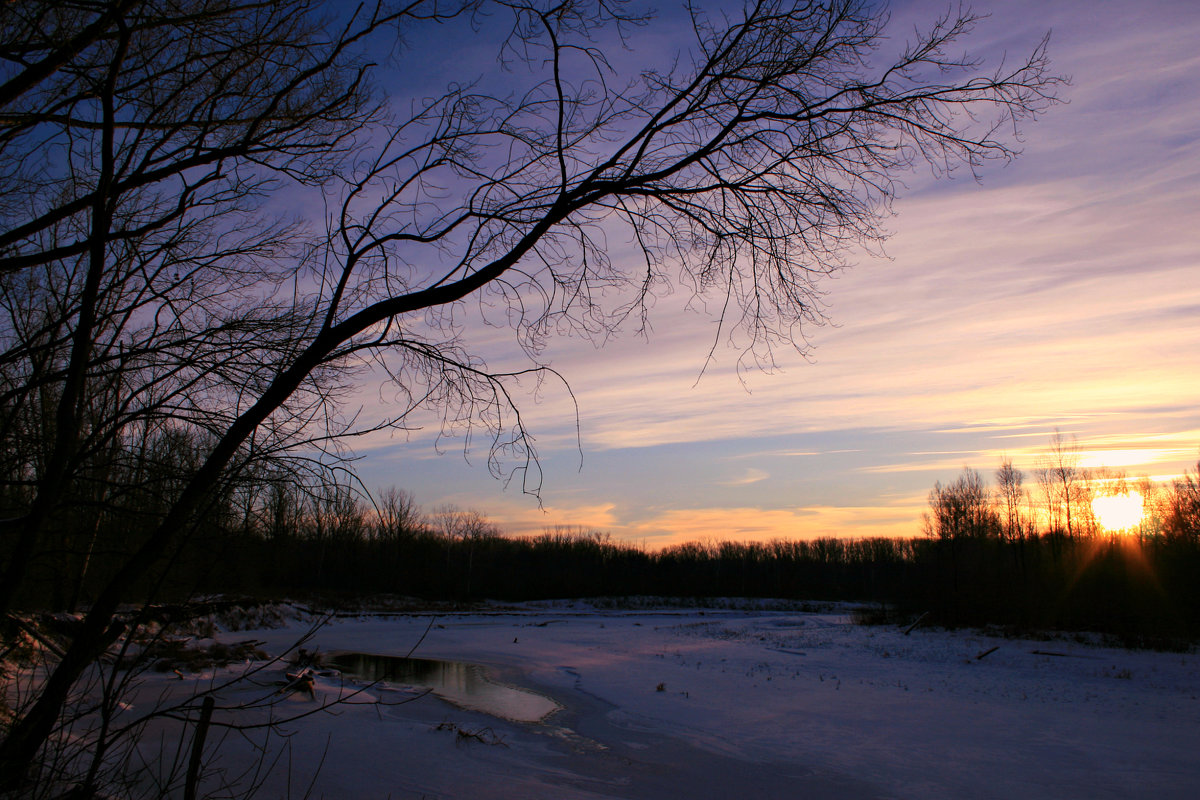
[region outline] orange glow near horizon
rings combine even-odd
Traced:
[[[1135,528],[1140,525],[1144,515],[1144,500],[1141,494],[1137,492],[1130,492],[1125,494],[1096,497],[1092,503],[1093,510],[1102,527],[1106,530],[1113,532]]]
[[[1081,455],[1080,466],[1091,468],[1101,467],[1118,468],[1154,464],[1179,458],[1181,450],[1173,448],[1124,448],[1119,449],[1086,450]]]

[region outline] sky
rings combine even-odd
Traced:
[[[987,57],[1029,51],[1047,29],[1055,72],[1072,77],[1061,104],[1025,129],[1020,159],[984,168],[980,182],[963,173],[944,181],[916,172],[899,193],[883,257],[863,253],[852,268],[821,283],[831,325],[808,329],[809,354],[778,352],[778,368],[768,373],[738,371],[736,351],[719,347],[707,361],[715,330],[713,316],[687,310],[685,292],[659,299],[648,337],[619,336],[600,348],[570,337],[553,340],[544,355],[571,388],[549,383],[521,402],[522,416],[540,451],[541,484],[538,498],[489,475],[484,441],[436,440],[432,429],[382,435],[358,443],[356,471],[369,489],[393,486],[409,491],[426,512],[450,506],[482,512],[509,534],[535,534],[555,525],[583,526],[652,548],[681,541],[918,535],[931,486],[952,481],[966,465],[989,477],[1004,457],[1029,474],[1056,431],[1076,439],[1085,463],[1165,481],[1194,466],[1200,456],[1200,56],[1200,5],[1192,2],[990,1],[974,6],[989,16],[969,39],[971,50]],[[893,29],[898,37],[946,9],[945,2],[893,2]],[[490,330],[472,340],[495,367],[516,350],[511,332]],[[377,382],[366,381],[360,403],[370,413],[387,400]]]

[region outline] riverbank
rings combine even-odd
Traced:
[[[537,691],[563,707],[538,724],[519,723],[455,706],[433,695],[384,684],[372,686],[350,704],[288,724],[292,797],[312,779],[313,797],[473,797],[578,798],[761,797],[1192,797],[1200,783],[1200,763],[1193,744],[1200,739],[1200,655],[1112,649],[1066,637],[1049,640],[1011,639],[971,632],[854,626],[845,607],[816,612],[694,609],[598,609],[585,604],[541,604],[432,616],[420,613],[333,619],[305,646],[322,651],[354,651],[448,659],[483,665],[494,680]],[[297,711],[347,691],[340,677],[317,677],[314,698],[295,693],[284,706]],[[276,653],[293,642],[299,625],[229,635],[232,640],[254,635]],[[284,770],[276,770],[268,796],[285,796]],[[227,767],[242,757],[223,756]]]

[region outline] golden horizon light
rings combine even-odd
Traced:
[[[1101,526],[1107,531],[1114,532],[1134,528],[1140,525],[1144,515],[1144,500],[1141,494],[1137,492],[1129,492],[1124,494],[1100,496],[1095,498],[1092,502],[1092,508]]]
[[[1146,465],[1179,459],[1181,452],[1186,453],[1187,449],[1173,448],[1126,448],[1118,449],[1089,450],[1081,454],[1080,466],[1087,468],[1123,468],[1141,465]]]

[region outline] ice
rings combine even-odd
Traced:
[[[495,607],[467,613],[419,614],[334,620],[309,643],[320,650],[406,655],[419,640],[418,656],[481,665],[492,680],[540,693],[562,707],[539,723],[521,723],[450,705],[433,695],[386,707],[357,703],[288,723],[291,775],[274,774],[266,796],[281,796],[315,778],[313,795],[331,798],[735,798],[744,797],[949,798],[1192,798],[1200,795],[1200,655],[1114,649],[1068,636],[1050,640],[1010,638],[970,631],[858,626],[845,606],[822,610],[602,609],[576,604]],[[283,651],[300,632],[298,627],[255,632],[269,650]],[[322,675],[315,699],[291,698],[296,709],[343,693],[338,677]],[[227,765],[252,756],[227,740],[221,759]],[[390,703],[393,694],[377,686],[364,694]]]

